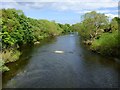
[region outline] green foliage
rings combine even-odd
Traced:
[[[0,16],[0,23],[2,31],[0,33],[0,39],[2,42],[2,46],[0,42],[0,46],[1,46],[3,51],[0,53],[2,56],[2,60],[1,60],[0,64],[1,64],[0,70],[7,71],[5,70],[9,70],[5,65],[5,64],[6,63],[13,62],[17,60],[21,54],[20,51],[16,50],[15,48],[19,47],[24,44],[30,43],[31,44],[36,42],[47,37],[59,35],[63,30],[58,24],[52,21],[44,20],[39,20],[26,17],[22,11],[21,10],[11,9],[1,9],[0,12],[2,16]],[[5,63],[2,63],[2,65],[1,62]]]
[[[20,54],[21,55],[20,51],[13,49],[9,49],[11,50],[5,50],[2,52],[0,52],[0,55],[2,59],[0,61],[0,71],[5,72],[3,71],[8,71],[10,69],[4,65],[7,63],[12,62],[13,62],[19,59]]]
[[[60,34],[63,30],[63,29],[59,27],[59,25],[54,22],[51,21],[51,22],[47,20],[39,20],[26,17],[22,11],[21,10],[9,9],[3,9],[1,10],[0,10],[2,13],[2,17],[0,17],[0,21],[2,18],[2,22],[1,20],[0,22],[2,25],[2,32],[0,34],[2,38],[2,44],[3,44],[2,48],[4,49],[17,46],[17,45],[21,46],[23,44],[29,43],[33,43],[40,40],[50,36],[55,36]]]
[[[0,60],[0,72],[10,71],[9,70],[9,69],[6,65],[5,67],[5,63],[4,60]]]
[[[62,30],[63,28],[62,32],[63,34],[67,34],[73,32],[70,25],[68,24],[62,24],[58,23],[58,25],[59,25]]]
[[[75,32],[79,32],[81,27],[81,23],[75,23],[77,24],[73,24],[71,27],[71,30]]]
[[[111,22],[109,22],[108,17],[103,14],[97,13],[94,11],[87,13],[82,17],[82,21],[83,22],[72,25],[72,29],[75,29],[73,30],[78,31],[81,36],[86,44],[89,43],[86,41],[90,41],[91,43],[89,44],[91,49],[102,54],[113,55],[118,55],[118,50],[120,47],[120,35],[119,35],[120,33],[118,29],[120,28],[118,28],[120,25],[120,18],[116,17],[111,20]]]
[[[92,49],[96,51],[101,53],[102,54],[108,54],[110,55],[116,52],[114,51],[117,50],[120,44],[118,41],[119,38],[120,40],[120,36],[118,35],[118,31],[115,31],[111,33],[103,33],[99,39],[95,39],[92,44],[91,47]]]
[[[11,50],[5,50],[2,52],[0,54],[2,56],[2,60],[6,62],[5,63],[13,62],[19,59],[20,54],[21,55],[20,51],[13,49],[9,49]]]
[[[118,29],[119,24],[120,26],[120,18],[116,17],[114,18],[113,18],[110,25],[111,25],[112,32],[113,31],[119,30]]]
[[[107,24],[108,26],[108,17],[103,14],[99,13],[97,13],[94,11],[87,13],[86,14],[82,16],[82,20],[84,20],[80,23],[79,27],[80,27],[79,31],[81,36],[82,36],[86,39],[91,39],[96,36],[95,35],[96,30],[100,29],[106,26]]]

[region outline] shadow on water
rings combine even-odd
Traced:
[[[66,87],[70,88],[75,87],[73,88],[86,87],[100,87],[98,88],[105,87],[120,87],[119,83],[120,79],[120,63],[115,61],[113,58],[99,55],[88,50],[87,49],[83,44],[78,41],[80,41],[78,36],[76,35],[65,35],[52,39],[47,39],[43,41],[42,40],[40,44],[34,46],[33,48],[32,44],[29,48],[28,46],[22,48],[22,50],[21,50],[23,53],[19,60],[17,62],[8,64],[9,68],[11,69],[10,71],[3,74],[3,86],[6,87],[29,88],[27,87],[36,88],[43,87],[48,88],[53,87],[57,88],[60,87]],[[57,54],[53,52],[56,50],[63,50],[65,54]]]
[[[45,39],[40,41],[40,44],[33,45],[27,44],[29,45],[25,45],[21,47],[20,46],[20,50],[22,54],[19,58],[20,59],[15,62],[9,63],[5,65],[8,66],[10,70],[10,71],[6,72],[5,71],[2,75],[2,84],[3,88],[5,84],[7,84],[8,81],[19,73],[21,74],[24,72],[21,72],[25,70],[24,69],[28,63],[29,63],[30,59],[31,58],[33,53],[37,51],[34,51],[38,48],[40,48],[42,46],[56,41],[56,38],[45,38]]]
[[[17,73],[23,70],[26,65],[27,65],[29,61],[31,56],[30,55],[32,54],[32,50],[33,48],[29,46],[26,46],[24,50],[20,52],[22,52],[22,54],[19,59],[20,60],[18,60],[15,62],[10,63],[5,66],[8,66],[10,70],[11,71],[5,72],[2,74],[2,78],[3,86],[5,86],[3,85],[7,83],[7,81],[8,81],[13,77],[16,75],[17,75]]]
[[[87,46],[85,46],[81,41],[80,44],[81,48],[82,46],[82,50],[84,61],[86,61],[86,62],[95,64],[98,63],[106,67],[114,67],[119,69],[120,71],[120,59],[116,58],[111,56],[112,57],[108,56],[104,56],[99,54],[95,52],[90,51]],[[116,61],[116,59],[117,59],[117,60]]]
[[[87,46],[86,46],[81,42],[80,41],[80,45],[82,48],[83,61],[84,59],[83,64],[83,70],[84,68],[86,72],[87,70],[87,74],[91,77],[89,78],[93,78],[93,80],[90,80],[92,81],[90,82],[95,84],[99,82],[99,86],[98,87],[100,86],[105,87],[120,87],[120,60],[115,58],[111,56],[112,57],[108,56],[103,56],[94,52],[93,52],[89,50],[88,50]]]

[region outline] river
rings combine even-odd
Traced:
[[[60,36],[56,38],[50,40],[45,40],[39,45],[31,46],[27,46],[23,48],[22,53],[23,53],[19,60],[17,62],[11,63],[7,65],[11,70],[8,72],[3,73],[2,79],[3,87],[4,88],[92,88],[90,87],[97,88],[107,88],[120,87],[120,62],[116,61],[112,58],[99,55],[88,50],[86,48],[80,41],[80,37],[78,35],[74,34],[72,35],[68,35]],[[64,53],[59,54],[54,52],[54,51],[59,50],[64,51]]]

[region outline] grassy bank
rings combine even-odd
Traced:
[[[1,20],[0,24],[2,28],[2,31],[0,33],[0,40],[2,40],[2,52],[0,53],[2,57],[1,62],[0,61],[1,65],[0,67],[2,71],[3,68],[3,71],[8,70],[9,70],[5,65],[6,63],[13,62],[19,59],[19,57],[21,53],[15,48],[19,48],[19,47],[27,44],[31,44],[32,45],[40,43],[40,41],[46,39],[44,38],[54,37],[60,35],[64,33],[70,32],[69,27],[70,29],[70,25],[68,24],[61,24],[57,23],[54,21],[50,21],[42,19],[34,19],[26,16],[23,12],[24,11],[13,9],[0,9],[0,14],[3,16],[0,16],[0,20]],[[1,46],[1,42],[0,44]]]
[[[111,20],[109,20],[109,17],[105,16],[105,14],[94,12],[96,11],[91,11],[93,12],[85,13],[87,14],[83,15],[82,20],[84,20],[79,23],[75,24],[74,23],[74,27],[71,27],[74,29],[79,32],[79,33],[82,38],[83,43],[84,43],[89,46],[90,49],[95,52],[99,53],[103,55],[109,55],[107,56],[111,55],[109,56],[119,57],[119,51],[118,51],[120,48],[120,34],[118,28],[119,30],[118,26],[120,25],[120,19],[119,17],[115,17]]]
[[[0,53],[0,56],[2,56],[2,59],[0,61],[0,71],[4,72],[5,71],[9,71],[9,68],[4,65],[7,63],[14,62],[19,59],[20,54],[21,55],[20,51],[19,51],[15,49],[11,49],[9,50],[5,50]]]
[[[118,50],[120,43],[118,41],[120,40],[120,36],[118,35],[118,31],[115,31],[111,33],[107,32],[109,33],[104,33],[99,37],[101,38],[97,39],[93,40],[93,41],[90,47],[91,49],[92,50],[104,55],[107,55],[105,54],[109,55],[118,56]]]

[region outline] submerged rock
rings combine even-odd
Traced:
[[[118,58],[114,58],[115,61],[120,63],[120,59]]]
[[[39,44],[41,42],[38,41],[36,42],[33,43],[35,44]]]
[[[71,34],[70,36],[75,36]]]
[[[59,53],[60,54],[64,53],[64,51],[54,51],[55,53]]]
[[[86,40],[88,41],[83,41],[83,43],[87,45],[91,45],[92,43],[92,41],[90,40]]]

